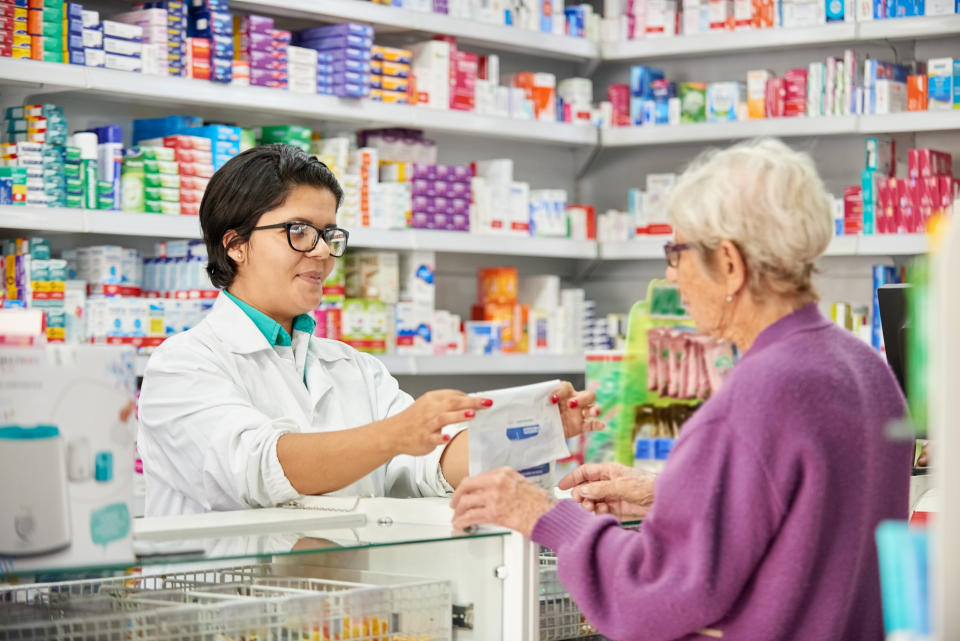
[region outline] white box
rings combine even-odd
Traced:
[[[907,87],[906,83],[900,83],[887,80],[878,80],[875,87],[876,95],[876,114],[887,114],[903,112],[907,110]]]
[[[0,520],[0,552],[5,558],[5,570],[14,571],[133,563],[132,520],[133,447],[136,439],[134,349],[108,346],[53,345],[40,348],[0,348],[0,406],[4,407],[5,424],[25,428],[34,438],[16,438],[17,429],[6,429],[0,437]]]
[[[142,63],[140,57],[131,57],[115,54],[105,53],[104,60],[104,66],[109,69],[113,69],[125,71],[132,71],[139,72],[142,67]]]
[[[396,304],[399,299],[399,264],[397,252],[354,252],[347,254],[344,268],[345,272],[346,294],[348,298],[358,298],[378,300],[388,304]]]
[[[436,291],[435,277],[436,269],[436,253],[431,251],[412,251],[401,254],[399,262],[399,276],[400,298],[406,301],[410,301],[432,311],[435,307]]]
[[[517,300],[522,304],[528,305],[532,309],[538,309],[548,311],[552,311],[559,308],[561,283],[560,277],[553,275],[543,275],[539,276],[523,277],[519,280]]]
[[[103,31],[105,37],[109,37],[120,38],[128,40],[138,40],[142,39],[143,33],[142,27],[135,25],[108,20],[104,20],[101,24]]]
[[[395,350],[397,354],[416,354],[421,355],[431,353],[431,348],[433,341],[433,332],[432,323],[433,309],[411,301],[400,301],[395,307],[395,326],[396,346]]]
[[[430,107],[441,109],[449,109],[450,103],[450,62],[451,50],[449,42],[439,41],[427,41],[412,45],[411,49],[413,56],[412,69],[417,79],[417,89],[419,93],[425,93],[427,98],[425,104]]]
[[[287,46],[288,65],[299,65],[310,66],[315,69],[318,65],[318,56],[316,50],[302,47],[292,46]]]

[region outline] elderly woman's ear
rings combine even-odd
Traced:
[[[745,286],[748,278],[746,261],[736,244],[728,240],[724,240],[715,254],[716,263],[714,267],[719,269],[724,281],[725,288],[724,292],[728,297],[737,295]]]

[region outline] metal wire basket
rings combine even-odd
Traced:
[[[151,577],[129,577],[0,588],[0,641],[342,641],[448,641],[451,637],[451,585],[444,581],[412,579],[386,586],[359,582],[276,576],[270,565],[255,565],[235,568],[176,573]]]
[[[539,564],[539,574],[540,592],[539,596],[540,616],[540,641],[564,641],[575,639],[599,638],[593,626],[587,621],[569,593],[560,582],[557,573],[557,558],[548,548],[541,548]]]

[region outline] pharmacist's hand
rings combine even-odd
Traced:
[[[579,502],[584,509],[599,514],[613,514],[621,518],[643,518],[653,504],[654,477],[640,474],[631,468],[617,463],[597,463],[583,465],[560,480],[557,485],[561,490],[572,489],[572,497]]]
[[[389,418],[384,421],[392,447],[397,453],[418,456],[427,454],[446,441],[440,430],[447,425],[464,422],[474,417],[476,412],[493,405],[492,399],[477,398],[456,390],[436,390],[424,394],[405,410]]]
[[[504,467],[465,479],[459,486],[451,501],[451,506],[454,510],[453,525],[457,530],[480,524],[490,524],[509,528],[529,537],[537,521],[553,507],[555,500],[543,489],[531,483],[512,468]]]
[[[595,393],[590,391],[583,391],[577,392],[570,382],[562,382],[551,398],[552,402],[559,406],[565,437],[570,438],[588,432],[601,430],[606,426],[596,418],[601,414],[601,408],[595,405]]]

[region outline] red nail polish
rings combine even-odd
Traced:
[[[557,394],[553,394],[551,397],[551,401],[553,404],[557,404],[559,401],[559,397]]]
[[[442,437],[443,442],[447,442],[451,439],[450,435],[446,434],[443,434]]]
[[[463,413],[467,418],[471,418],[475,416],[475,411],[473,410],[467,410]]]
[[[486,407],[490,407],[494,404],[492,399],[483,399],[481,402],[482,406]]]
[[[576,399],[572,399],[569,403],[569,408],[573,409],[577,408],[579,405],[578,401]]]

